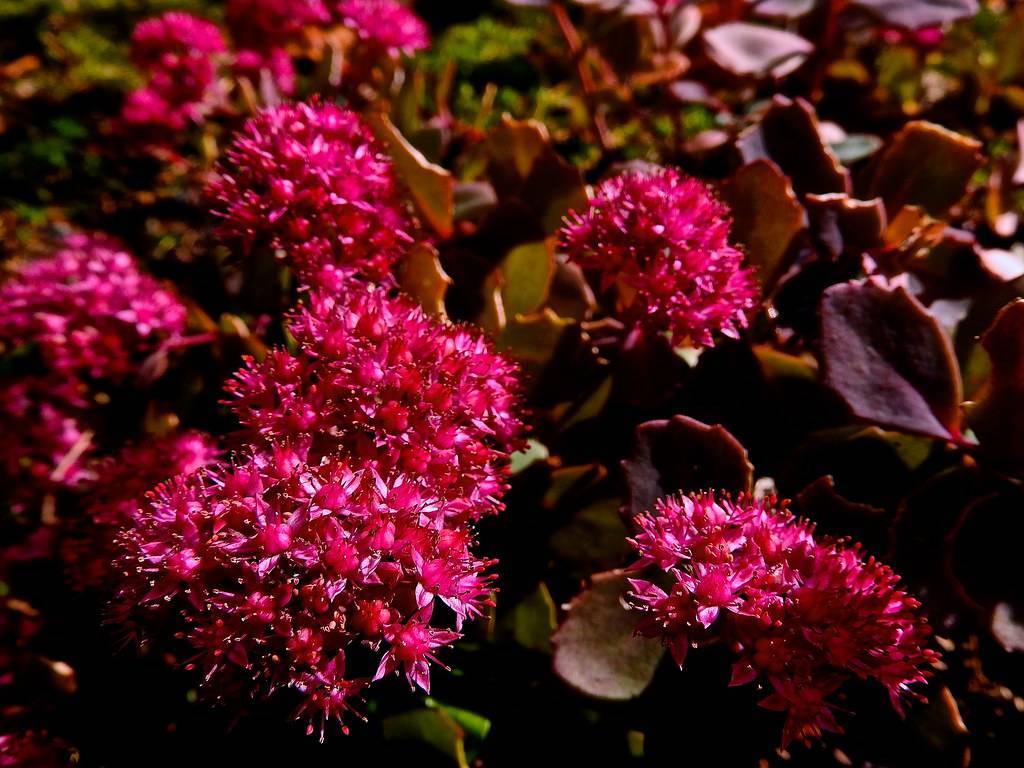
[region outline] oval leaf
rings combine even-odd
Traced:
[[[553,664],[555,673],[569,685],[586,695],[605,700],[621,701],[637,697],[650,684],[665,649],[658,640],[634,636],[635,619],[624,606],[623,599],[628,590],[627,578],[620,570],[594,575],[590,587],[573,599],[566,618],[553,637],[555,649]]]
[[[821,344],[825,383],[840,395],[855,416],[879,425],[947,440],[959,434],[959,411],[961,396],[959,369],[949,340],[937,322],[922,305],[902,288],[889,289],[872,282],[835,285],[826,291],[821,304],[822,336]]]
[[[704,38],[709,56],[721,67],[736,75],[764,77],[768,75],[783,77],[801,66],[815,48],[811,43],[798,35],[771,27],[741,22],[730,22],[705,31]]]

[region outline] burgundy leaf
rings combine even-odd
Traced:
[[[960,374],[951,345],[938,323],[921,304],[902,288],[889,289],[874,282],[837,284],[826,291],[821,304],[822,337],[821,342],[825,383],[837,392],[855,416],[878,425],[948,440],[959,436]]]
[[[721,425],[712,426],[683,415],[676,415],[670,419],[649,421],[636,428],[634,449],[630,458],[622,462],[628,486],[626,509],[631,516],[650,509],[658,498],[679,491],[692,492],[713,489],[735,492],[750,491],[754,472],[744,447]]]

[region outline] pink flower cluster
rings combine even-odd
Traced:
[[[219,99],[216,77],[217,72],[216,57],[226,51],[225,43],[218,27],[212,23],[183,12],[170,11],[158,17],[145,20],[137,25],[132,36],[132,58],[147,80],[147,85],[128,94],[122,110],[122,119],[129,125],[157,126],[176,131],[184,129],[189,123],[201,121]]]
[[[363,39],[383,49],[393,55],[400,52],[410,53],[427,48],[431,40],[426,25],[412,10],[395,0],[340,0],[336,5],[336,14],[343,24],[355,29]]]
[[[321,0],[229,0],[226,7],[225,20],[236,48],[234,63],[234,73],[248,77],[255,84],[259,85],[265,72],[281,93],[289,96],[295,89],[295,72],[291,57],[285,48],[287,44],[297,39],[306,27],[325,25],[330,19],[330,15]]]
[[[87,460],[92,449],[91,437],[83,422],[83,415],[87,407],[87,390],[78,380],[55,377],[25,377],[0,382],[0,434],[5,435],[0,445],[0,488],[4,497],[13,501],[15,510],[44,493],[63,488],[80,488],[90,477]]]
[[[469,550],[473,534],[464,526],[450,526],[446,502],[427,496],[408,478],[398,474],[386,480],[367,471],[352,472],[344,462],[328,461],[313,467],[294,451],[283,446],[216,471],[178,478],[159,488],[125,536],[124,568],[129,572],[121,598],[160,615],[167,599],[185,616],[187,637],[200,653],[196,663],[217,691],[254,682],[263,694],[287,687],[301,693],[298,715],[322,722],[341,718],[353,706],[353,698],[371,681],[401,669],[410,682],[429,691],[429,666],[436,649],[455,640],[463,622],[488,604],[488,562],[475,559]]]
[[[515,366],[493,351],[480,332],[436,322],[405,296],[390,296],[385,290],[353,284],[344,300],[317,294],[291,318],[290,329],[302,350],[297,354],[277,349],[260,362],[249,361],[228,388],[234,399],[231,405],[244,425],[266,440],[300,445],[316,459],[341,454],[355,464],[385,476],[396,471],[420,478],[431,494],[447,501],[446,512],[460,520],[474,520],[501,508],[500,497],[505,489],[505,461],[510,450],[517,448],[521,424],[515,412],[517,397]]]
[[[489,604],[491,562],[473,556],[473,520],[499,508],[509,451],[519,446],[514,367],[492,351],[481,335],[428,318],[410,299],[356,281],[338,298],[312,293],[307,307],[296,310],[289,325],[300,351],[273,350],[262,363],[250,360],[229,388],[232,406],[245,427],[239,441],[247,447],[230,463],[177,478],[160,487],[134,515],[121,537],[123,578],[118,611],[124,623],[159,627],[168,621],[168,611],[186,621],[180,631],[199,652],[197,664],[215,692],[252,687],[267,695],[285,687],[299,693],[298,715],[313,721],[341,720],[357,696],[372,681],[400,671],[413,684],[429,690],[429,666],[438,650],[457,640],[463,624]]]
[[[76,234],[66,237],[54,255],[21,265],[0,287],[0,346],[9,351],[22,349],[37,354],[43,371],[0,382],[0,431],[7,437],[0,446],[0,469],[19,503],[58,488],[78,488],[92,476],[86,463],[92,446],[85,422],[91,399],[88,384],[91,379],[119,384],[138,373],[145,358],[164,343],[183,334],[187,311],[178,298],[140,270],[136,260],[112,241],[102,237]]]
[[[391,165],[358,115],[331,104],[313,101],[266,109],[247,122],[226,153],[227,157],[208,189],[215,215],[222,219],[219,233],[250,248],[258,244],[280,250],[298,272],[303,282],[337,290],[353,270],[373,279],[382,278],[413,241],[414,224],[397,191]]]
[[[61,248],[49,257],[24,264],[9,280],[0,286],[0,342],[9,347],[32,343],[37,347],[49,372],[64,378],[83,376],[120,382],[137,371],[143,356],[154,350],[161,341],[183,333],[187,312],[180,300],[151,277],[141,272],[135,259],[112,240],[103,237],[77,234],[66,237]]]
[[[568,216],[560,233],[561,244],[569,258],[597,277],[602,293],[615,287],[618,308],[624,319],[641,324],[652,332],[670,332],[675,345],[711,346],[717,333],[734,337],[747,323],[747,317],[758,301],[758,286],[750,269],[742,266],[743,255],[728,242],[730,222],[728,209],[698,180],[686,177],[672,169],[660,169],[655,172],[629,172],[612,178],[599,185],[588,210]]]
[[[29,732],[0,734],[0,768],[58,768],[68,765],[68,750],[58,747],[56,743],[42,735]]]
[[[898,588],[899,578],[886,566],[836,542],[815,539],[812,526],[797,519],[772,499],[758,500],[743,496],[734,501],[708,494],[667,498],[657,503],[655,513],[637,516],[640,532],[631,542],[641,557],[635,567],[653,566],[668,575],[668,581],[632,579],[631,604],[641,615],[638,632],[647,637],[662,637],[681,666],[690,643],[707,636],[712,625],[735,644],[740,656],[733,669],[733,686],[764,678],[772,690],[761,706],[787,713],[782,742],[820,737],[822,730],[840,731],[827,697],[849,678],[874,679],[886,688],[897,711],[913,685],[924,682],[937,654],[926,646],[931,631],[918,610],[920,603]]]
[[[117,455],[100,458],[89,465],[90,485],[82,523],[63,543],[62,554],[71,579],[80,588],[109,586],[113,580],[111,565],[119,554],[114,540],[120,530],[134,521],[136,512],[145,501],[147,492],[162,482],[181,474],[193,474],[202,468],[212,466],[220,459],[221,453],[214,439],[196,430],[170,433],[141,442],[126,445]]]

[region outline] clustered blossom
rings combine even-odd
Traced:
[[[735,644],[740,657],[733,667],[733,686],[764,678],[772,690],[761,706],[787,713],[782,742],[820,737],[823,730],[840,731],[827,697],[849,678],[874,679],[886,688],[897,711],[914,684],[923,683],[937,654],[926,647],[930,632],[916,600],[898,588],[899,578],[886,566],[836,542],[815,539],[813,526],[797,519],[772,499],[758,500],[744,496],[734,501],[708,494],[667,498],[658,503],[654,513],[637,516],[640,532],[631,542],[640,556],[636,568],[652,566],[666,573],[669,580],[631,579],[631,604],[641,615],[638,632],[647,637],[662,637],[681,666],[690,643],[708,635],[712,625]]]
[[[117,455],[100,458],[89,464],[90,483],[82,524],[64,543],[62,554],[72,579],[79,588],[105,586],[112,581],[111,565],[118,553],[114,540],[122,527],[131,524],[139,507],[146,501],[146,493],[162,482],[181,474],[193,474],[202,468],[214,465],[222,454],[213,438],[201,432],[189,430],[165,435],[126,445]]]
[[[411,683],[429,691],[429,667],[437,649],[456,640],[464,620],[477,615],[488,602],[491,577],[484,572],[490,564],[471,555],[472,533],[465,525],[452,525],[447,502],[425,494],[417,483],[398,473],[386,480],[368,470],[353,472],[344,462],[326,461],[316,466],[305,463],[299,453],[282,446],[217,470],[178,478],[160,487],[124,535],[122,603],[161,615],[168,599],[187,622],[184,633],[200,653],[196,663],[215,690],[253,683],[263,694],[287,687],[302,694],[297,716],[323,722],[340,718],[352,708],[353,698],[372,681],[400,670]]]
[[[284,46],[298,38],[305,27],[323,25],[329,22],[330,14],[321,0],[229,0],[225,12],[225,20],[236,48],[234,63],[235,74],[247,76],[253,83],[259,84],[265,71],[280,92],[289,95],[294,91],[295,73],[291,57]]]
[[[717,333],[735,337],[747,323],[747,316],[757,303],[758,287],[751,270],[743,266],[742,253],[729,244],[730,212],[702,183],[668,168],[650,172],[628,172],[600,183],[588,209],[568,216],[559,237],[568,258],[596,276],[602,293],[615,287],[619,311],[626,320],[637,322],[653,332],[670,332],[675,345],[711,346]]]
[[[246,123],[226,153],[227,158],[208,190],[214,214],[222,219],[219,233],[250,248],[258,244],[280,250],[307,283],[337,290],[345,277],[354,271],[374,279],[382,278],[413,241],[414,224],[399,195],[391,165],[357,114],[327,102],[289,104],[264,110]]]
[[[183,12],[170,11],[160,16],[140,22],[132,34],[132,59],[147,79],[146,85],[128,95],[122,110],[122,120],[131,125],[157,126],[180,131],[192,122],[200,122],[218,100],[216,57],[226,51],[225,42],[218,27],[212,23]]]
[[[143,357],[165,340],[183,333],[187,311],[177,296],[140,270],[135,258],[105,237],[76,234],[65,238],[60,249],[49,257],[25,263],[0,288],[0,343],[10,348],[29,343],[37,347],[48,370],[60,377],[85,376],[120,381],[137,371]]]
[[[42,735],[31,732],[0,734],[0,768],[61,768],[68,765],[68,750],[58,746],[56,742]]]
[[[231,405],[244,425],[263,439],[300,445],[314,457],[342,454],[358,466],[386,476],[397,470],[420,478],[433,494],[448,501],[447,512],[461,519],[475,519],[501,508],[508,454],[517,448],[522,425],[517,415],[516,366],[494,352],[479,330],[444,324],[429,317],[409,297],[391,295],[384,289],[354,284],[341,300],[325,294],[311,294],[308,305],[293,314],[289,327],[301,350],[297,355],[281,349],[270,352],[262,362],[248,361],[228,388],[233,397]]]
[[[361,38],[393,54],[401,52],[410,53],[427,48],[430,42],[429,33],[426,25],[413,11],[395,0],[340,0],[335,7],[337,16],[343,24],[355,29]]]
[[[493,351],[481,334],[429,318],[411,299],[356,281],[339,298],[310,293],[307,306],[294,312],[289,326],[299,351],[272,350],[261,363],[250,359],[229,387],[232,406],[242,422],[241,450],[231,462],[173,479],[157,488],[131,516],[119,539],[121,583],[115,614],[125,626],[161,627],[176,615],[186,623],[178,630],[198,651],[195,663],[214,692],[248,688],[267,695],[285,687],[299,693],[297,716],[321,723],[342,718],[369,683],[396,672],[428,691],[430,664],[489,603],[491,563],[472,554],[474,520],[501,507],[509,451],[519,447],[514,367]]]
[[[0,382],[0,433],[5,437],[0,443],[0,487],[16,507],[33,498],[37,492],[80,487],[91,477],[86,462],[92,447],[90,434],[83,424],[83,414],[87,406],[85,387],[79,382],[54,376],[42,377],[26,377]]]

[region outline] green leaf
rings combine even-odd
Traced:
[[[517,604],[512,610],[506,621],[517,643],[527,649],[547,653],[552,651],[551,637],[557,626],[557,614],[554,602],[545,584],[541,582],[535,591]]]
[[[508,316],[531,313],[539,309],[547,299],[551,284],[555,266],[553,244],[549,241],[522,244],[511,249],[503,261],[501,267],[504,278],[502,290],[504,308]]]
[[[549,458],[550,454],[548,448],[536,439],[529,438],[525,449],[513,453],[510,458],[510,473],[514,475],[518,474],[539,461],[544,461]]]
[[[579,511],[569,523],[553,533],[549,541],[550,550],[560,560],[565,561],[588,573],[621,564],[630,550],[626,540],[628,533],[620,514],[621,500],[615,498],[602,500]]]
[[[468,768],[464,742],[464,730],[446,710],[438,708],[425,708],[386,718],[381,725],[384,738],[388,740],[406,740],[419,741],[429,745],[440,752],[452,758],[459,768]]]

